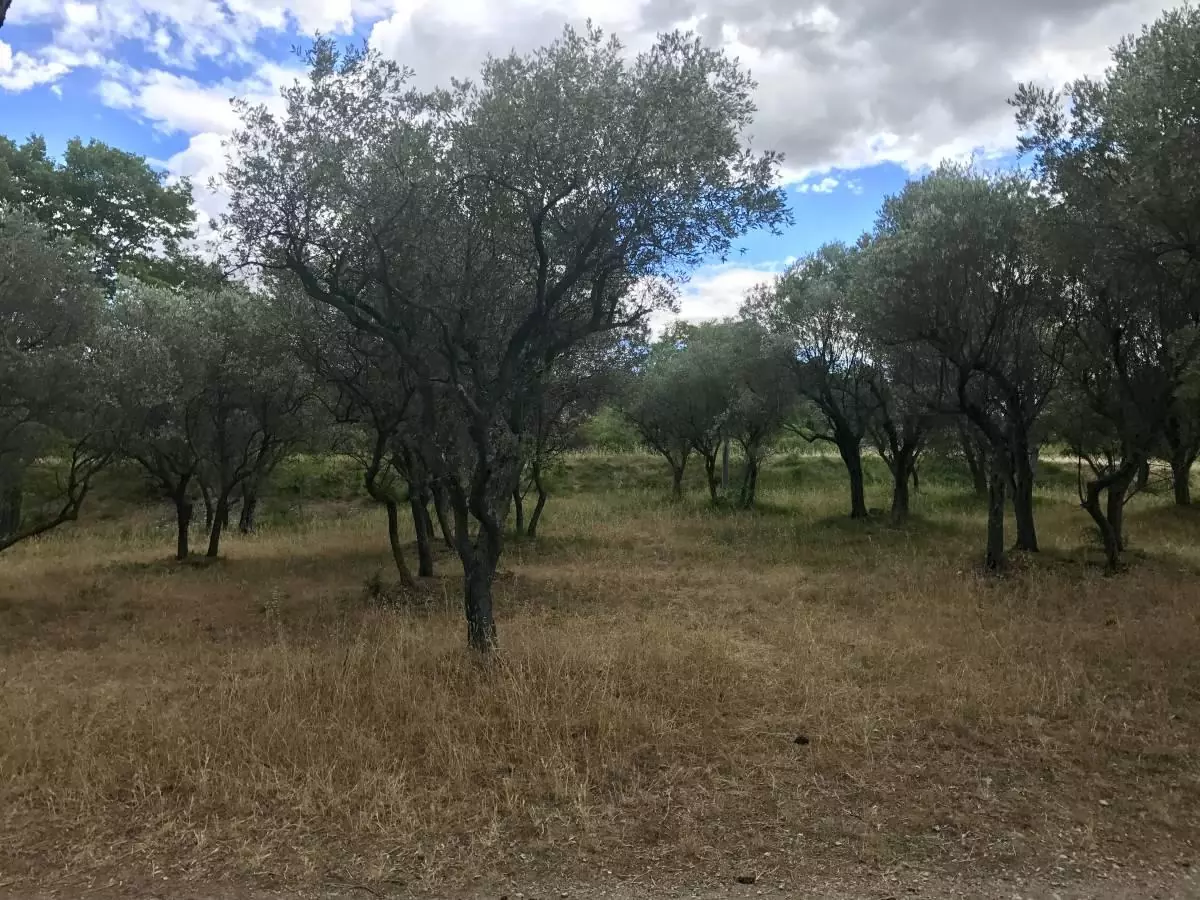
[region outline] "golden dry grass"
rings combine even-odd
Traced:
[[[734,870],[773,873],[911,864],[937,868],[1161,862],[1192,851],[1200,832],[1200,518],[1148,501],[1131,510],[1129,529],[1138,549],[1127,574],[1106,579],[1095,564],[1081,513],[1052,485],[1040,497],[1044,554],[998,582],[981,577],[973,566],[982,532],[978,512],[953,483],[931,483],[909,528],[842,521],[840,482],[813,476],[812,461],[773,468],[757,515],[668,506],[654,490],[580,490],[551,500],[542,541],[510,547],[498,599],[503,654],[483,667],[464,652],[453,560],[446,558],[424,604],[400,610],[374,608],[364,600],[364,581],[388,565],[380,516],[347,503],[336,520],[284,527],[228,544],[228,558],[212,566],[169,564],[165,510],[145,510],[9,552],[0,561],[0,886],[66,883],[100,877],[453,882],[486,872],[672,872],[680,879]]]

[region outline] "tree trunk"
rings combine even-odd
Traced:
[[[710,500],[714,505],[718,503],[719,497],[718,491],[719,487],[718,476],[716,470],[716,455],[714,451],[713,455],[704,455],[704,464],[707,483],[710,493]]]
[[[447,500],[444,488],[436,480],[431,486],[431,490],[435,512],[443,541],[449,550],[456,551],[453,532],[449,519],[449,512],[447,508]]]
[[[526,534],[531,539],[536,538],[538,525],[548,498],[548,493],[544,485],[539,467],[535,466],[533,470],[533,479],[538,494],[538,498],[535,507],[531,516]]]
[[[1106,559],[1106,568],[1109,573],[1115,572],[1119,567],[1121,547],[1120,542],[1111,525],[1101,509],[1100,498],[1101,488],[1098,481],[1088,481],[1085,500],[1083,506],[1093,520],[1101,537]]]
[[[215,508],[211,492],[205,485],[201,484],[201,494],[205,510],[205,529],[206,533],[211,533],[215,519]]]
[[[432,548],[432,523],[427,507],[423,501],[419,492],[410,487],[410,505],[416,536],[418,555],[418,575],[422,577],[432,577],[434,573],[434,568]]]
[[[186,492],[186,486],[183,492],[176,495],[173,499],[175,505],[177,517],[177,546],[176,559],[180,561],[186,560],[190,554],[189,539],[190,526],[193,515],[193,504]]]
[[[1170,462],[1172,474],[1173,491],[1175,504],[1179,506],[1189,506],[1191,502],[1190,481],[1190,472],[1195,457],[1186,453],[1173,454]]]
[[[217,500],[214,511],[206,556],[211,559],[217,558],[223,530],[229,519],[229,499],[228,492],[224,492]]]
[[[1120,554],[1124,548],[1123,527],[1123,509],[1126,492],[1136,476],[1140,463],[1135,460],[1122,466],[1119,470],[1103,478],[1094,478],[1087,483],[1083,506],[1093,520],[1100,535],[1106,558],[1106,570],[1110,573],[1116,572],[1120,565]],[[1101,506],[1100,497],[1103,492],[1107,493],[1105,508]]]
[[[1017,536],[1015,548],[1029,552],[1038,552],[1038,545],[1034,514],[1033,496],[1034,480],[1033,469],[1030,456],[1023,444],[1014,455],[1015,470],[1013,474],[1013,485],[1014,489],[1013,504]]]
[[[891,516],[894,522],[901,523],[908,518],[910,510],[909,482],[910,478],[915,482],[915,469],[911,453],[902,450],[894,455],[893,472],[893,493],[891,511]]]
[[[990,571],[997,572],[1003,569],[1005,563],[1004,530],[1005,496],[1006,480],[998,465],[993,465],[989,474],[988,487],[987,547],[984,566]]]
[[[468,648],[485,655],[497,647],[497,635],[493,612],[493,585],[497,566],[502,550],[502,523],[505,516],[498,516],[490,529],[481,522],[475,540],[470,540],[466,497],[457,494],[454,500],[454,518],[459,554],[464,570],[464,610],[467,623]],[[492,510],[497,514],[507,510]]]
[[[682,485],[684,474],[684,465],[677,466],[672,462],[672,495],[675,500],[681,500],[683,495]]]
[[[971,476],[974,491],[977,496],[984,497],[989,496],[989,481],[985,456],[980,452],[967,427],[960,422],[959,427],[960,446]]]
[[[746,450],[746,462],[740,499],[740,506],[745,510],[754,509],[756,502],[757,480],[759,470],[759,463],[756,452]]]
[[[0,485],[0,537],[5,537],[16,533],[20,531],[22,520],[23,494],[23,487],[19,476]]]
[[[727,437],[723,442],[722,447],[722,464],[721,487],[722,495],[727,497],[729,489],[730,448],[730,441]]]
[[[496,648],[497,637],[493,611],[492,589],[495,575],[495,562],[491,561],[486,553],[477,551],[473,560],[466,568],[464,582],[464,598],[468,632],[468,646],[473,650],[486,654]]]
[[[1123,552],[1126,548],[1123,533],[1123,513],[1126,496],[1127,485],[1118,482],[1110,486],[1106,493],[1106,516],[1108,520],[1119,552]]]
[[[865,490],[861,451],[861,443],[851,438],[846,438],[838,442],[839,452],[846,466],[849,475],[851,502],[851,519],[866,518],[868,514],[865,499]]]
[[[1140,464],[1137,472],[1135,484],[1138,492],[1144,491],[1148,488],[1152,472],[1149,458]]]
[[[397,501],[391,499],[384,500],[387,513],[387,522],[389,543],[394,563],[402,583],[410,589],[416,587],[416,583],[405,560],[399,535],[398,522],[399,518]]]
[[[513,494],[513,498],[515,529],[516,534],[523,535],[525,531],[524,511],[523,498],[519,487]]]
[[[256,526],[257,491],[249,490],[243,493],[243,500],[239,518],[239,531],[243,534],[251,534],[255,532]]]

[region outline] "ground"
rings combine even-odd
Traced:
[[[71,896],[87,886],[101,896],[338,896],[585,897],[927,896],[1195,897],[1200,790],[1200,513],[1148,496],[1130,504],[1128,570],[1108,578],[1074,491],[1074,468],[1047,463],[1037,500],[1042,553],[1018,559],[1001,580],[981,574],[982,509],[957,471],[928,464],[911,523],[897,528],[882,514],[854,523],[836,460],[787,453],[771,461],[756,513],[708,508],[697,485],[682,505],[666,500],[666,469],[649,456],[573,456],[558,477],[539,540],[509,544],[496,599],[502,652],[487,666],[465,653],[454,560],[445,552],[418,598],[394,589],[381,513],[354,494],[354,472],[337,460],[298,460],[280,477],[259,536],[232,537],[217,564],[173,563],[169,508],[129,502],[129,473],[114,477],[84,523],[0,556],[0,896]],[[887,506],[886,472],[870,463],[869,504]]]

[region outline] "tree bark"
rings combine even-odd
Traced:
[[[1014,488],[1013,503],[1017,537],[1016,548],[1027,552],[1038,552],[1038,547],[1033,502],[1034,476],[1032,462],[1027,446],[1022,441],[1014,454],[1013,484]]]
[[[711,455],[704,455],[704,464],[707,483],[710,494],[710,500],[714,505],[718,503],[719,499],[719,483],[716,468],[717,461],[715,452]]]
[[[422,498],[421,493],[410,486],[410,505],[416,536],[418,555],[418,575],[422,577],[432,577],[434,573],[434,566],[432,548],[432,522],[426,505]]]
[[[399,534],[398,520],[399,522],[398,503],[392,499],[386,499],[384,503],[387,511],[387,523],[389,543],[393,560],[402,583],[407,587],[411,589],[416,587],[416,583],[405,560]]]
[[[985,559],[985,566],[989,571],[997,572],[1003,569],[1005,564],[1004,525],[1006,479],[1002,473],[999,465],[993,465],[989,474],[988,487],[987,545]]]
[[[239,531],[243,534],[251,534],[255,532],[256,526],[256,515],[258,498],[256,490],[246,490],[243,495],[243,500],[239,518]]]
[[[672,495],[675,500],[682,500],[683,492],[682,485],[684,474],[684,465],[677,466],[672,462]]]
[[[1098,481],[1093,480],[1087,484],[1086,496],[1083,506],[1093,520],[1101,537],[1103,547],[1106,559],[1106,568],[1110,573],[1118,570],[1120,559],[1120,542],[1107,518],[1101,510],[1100,497],[1102,489]]]
[[[915,461],[911,452],[906,447],[893,455],[893,493],[891,511],[891,516],[894,522],[899,523],[904,522],[908,518],[910,511],[910,504],[909,483],[911,479],[916,484],[916,474]]]
[[[469,648],[485,656],[497,647],[497,635],[493,612],[493,586],[497,567],[502,551],[502,525],[508,510],[498,509],[489,510],[492,514],[505,513],[490,517],[488,522],[480,521],[476,536],[473,541],[469,532],[468,500],[461,492],[456,492],[452,499],[455,528],[456,545],[464,570],[463,592],[468,644]],[[504,496],[511,496],[511,486]]]
[[[1116,542],[1117,551],[1122,552],[1126,549],[1123,533],[1123,512],[1125,503],[1127,486],[1118,482],[1110,486],[1106,493],[1106,514]]]
[[[206,533],[211,533],[215,518],[215,509],[211,491],[202,482],[200,488],[205,511],[205,529]]]
[[[186,560],[190,554],[189,537],[190,526],[193,515],[193,504],[186,491],[186,484],[183,490],[172,498],[176,509],[177,525],[177,545],[176,560],[181,561]]]
[[[465,572],[464,585],[464,600],[468,631],[468,646],[473,650],[486,654],[496,648],[497,636],[494,618],[492,589],[496,570],[496,560],[486,548],[478,548]]]
[[[1135,460],[1127,463],[1118,470],[1106,476],[1092,479],[1087,482],[1083,506],[1095,524],[1100,535],[1106,559],[1106,570],[1110,573],[1116,572],[1120,565],[1120,555],[1124,547],[1123,528],[1123,510],[1125,495],[1137,472],[1140,462]],[[1103,509],[1100,500],[1102,493],[1107,493],[1106,502]]]
[[[449,550],[455,551],[455,545],[452,527],[449,520],[449,512],[447,508],[447,497],[444,489],[436,480],[431,486],[431,490],[435,512],[443,541]]]
[[[984,497],[989,496],[989,481],[985,456],[980,452],[978,447],[972,438],[967,426],[960,422],[959,427],[960,446],[971,476],[973,488],[977,496]]]
[[[728,496],[729,486],[730,450],[730,439],[726,437],[722,444],[722,460],[721,491],[724,496]]]
[[[1150,462],[1147,458],[1139,465],[1135,482],[1137,491],[1141,492],[1147,489],[1149,485],[1151,474],[1151,467]]]
[[[759,464],[757,453],[746,450],[746,462],[740,499],[740,506],[745,510],[753,509],[756,503],[757,481],[759,470]]]
[[[206,556],[211,559],[217,558],[223,530],[229,519],[229,501],[228,492],[221,495],[217,500],[214,511]]]
[[[0,485],[0,537],[6,537],[19,532],[22,525],[23,487],[19,478]]]
[[[548,498],[548,492],[545,487],[542,478],[540,467],[535,465],[533,469],[533,479],[538,496],[526,533],[529,538],[536,538],[538,525]]]
[[[846,466],[849,476],[851,503],[851,511],[850,515],[852,519],[866,518],[868,514],[865,499],[865,489],[861,450],[861,442],[849,437],[837,442],[839,453]]]
[[[525,531],[524,506],[523,497],[519,488],[513,492],[514,519],[515,527],[515,532],[519,535],[523,535]]]
[[[1172,474],[1173,491],[1175,504],[1179,506],[1187,506],[1191,505],[1190,473],[1195,457],[1186,453],[1172,454],[1170,462]]]

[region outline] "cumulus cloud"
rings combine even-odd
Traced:
[[[770,261],[754,265],[740,265],[732,262],[700,267],[681,288],[678,299],[678,313],[663,312],[652,316],[651,327],[656,332],[661,331],[669,322],[679,319],[691,322],[702,322],[736,315],[747,293],[757,285],[769,281],[786,267],[790,260]]]
[[[841,0],[837,4],[786,0],[257,0],[26,0],[14,5],[12,25],[47,24],[55,36],[49,47],[0,52],[0,87],[18,90],[53,81],[84,61],[78,54],[109,49],[132,40],[177,69],[201,57],[257,63],[256,39],[264,32],[370,32],[372,44],[417,70],[421,83],[444,83],[451,75],[470,76],[487,54],[530,49],[555,38],[566,20],[577,24],[588,18],[621,35],[633,50],[646,45],[657,30],[686,26],[741,58],[759,80],[754,145],[786,153],[789,180],[805,184],[812,176],[890,161],[915,170],[945,157],[1000,155],[1012,147],[1015,127],[1005,101],[1022,78],[1055,82],[1103,68],[1111,44],[1158,13],[1161,0],[1015,0],[1001,5],[985,0],[927,0],[917,5],[885,0]],[[210,110],[197,117],[210,120],[217,114]],[[164,82],[159,89],[167,96],[173,88]]]
[[[827,175],[818,180],[812,181],[805,181],[797,185],[796,190],[800,193],[814,193],[823,194],[832,193],[841,183],[839,179],[829,175]]]

